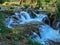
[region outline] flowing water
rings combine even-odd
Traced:
[[[7,18],[6,19],[6,26],[9,28],[13,28],[13,26],[20,25],[20,24],[24,24],[32,22],[32,23],[36,22],[40,22],[44,23],[45,20],[48,19],[48,16],[43,14],[37,14],[33,12],[35,15],[34,14],[35,18],[32,18],[30,14],[29,13],[25,11],[20,11],[22,12],[17,13],[19,12],[15,12],[15,14]],[[60,42],[60,35],[59,31],[54,29],[48,25],[46,24],[42,25],[39,27],[39,29],[41,37],[40,39],[40,37],[37,33],[33,32],[34,33],[30,36],[28,37],[30,38],[34,41],[41,43],[45,45],[49,45],[48,40],[52,40],[56,42]],[[28,35],[29,35],[29,34],[28,33]],[[35,36],[35,37],[34,38],[34,36]],[[33,37],[33,38],[32,39],[32,37]]]

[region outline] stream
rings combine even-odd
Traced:
[[[42,24],[39,28],[38,26],[40,32],[41,38],[40,37],[36,32],[33,32],[33,34],[29,36],[29,35],[28,33],[29,38],[30,38],[34,41],[41,43],[44,45],[49,45],[49,42],[47,41],[51,40],[55,42],[60,42],[60,35],[59,30],[57,30],[53,29],[50,25],[50,22],[48,16],[44,14],[36,14],[35,12],[31,12],[34,14],[32,15],[30,11],[29,13],[26,11],[21,11],[19,12],[15,12],[14,15],[11,16],[7,18],[6,18],[5,22],[6,20],[6,26],[9,28],[14,28],[14,26],[24,24],[22,25],[32,22],[32,23],[37,22],[41,22],[45,24],[43,26]],[[49,22],[45,23],[46,19],[48,21]],[[35,37],[34,38],[34,36],[35,36]]]

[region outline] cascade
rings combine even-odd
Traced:
[[[30,35],[28,34],[28,37],[30,38],[34,41],[44,44],[44,45],[49,45],[48,40],[52,40],[56,42],[60,42],[60,34],[58,30],[56,30],[49,26],[50,25],[49,19],[48,19],[48,16],[44,14],[37,14],[35,12],[32,11],[34,13],[35,16],[35,18],[33,18],[31,17],[32,15],[27,12],[27,11],[22,11],[18,13],[17,11],[14,15],[10,16],[10,17],[6,18],[6,25],[8,28],[13,28],[13,26],[20,25],[20,24],[26,24],[26,23],[29,23],[31,22],[34,23],[34,22],[41,22],[45,24],[40,26],[40,27],[38,27],[39,28],[39,31],[41,36],[41,39],[40,36],[36,32],[32,32],[32,35]],[[48,20],[47,22],[44,21]],[[58,23],[57,26],[60,24]],[[47,22],[48,22],[48,23]],[[46,24],[47,23],[47,24]]]

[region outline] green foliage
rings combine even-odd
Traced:
[[[57,3],[57,9],[60,13],[60,3]]]
[[[9,2],[9,0],[0,0],[0,3],[4,3],[5,1]]]
[[[28,43],[32,45],[35,45],[33,41],[32,40],[28,38]]]
[[[0,13],[0,22],[2,19],[2,22],[5,18],[5,13],[4,15],[1,11]]]
[[[0,3],[3,3],[4,1],[5,0],[0,0]]]
[[[57,18],[60,19],[60,3],[57,3],[57,9],[56,14],[57,12]]]
[[[45,0],[45,2],[50,2],[50,0]]]
[[[30,38],[27,38],[29,44],[32,45],[43,45],[37,42],[32,41]]]
[[[0,33],[10,33],[11,30],[6,27],[4,23],[5,18],[5,14],[1,12],[0,13]]]
[[[42,5],[41,0],[37,0],[38,4],[37,2],[38,7],[41,7]]]

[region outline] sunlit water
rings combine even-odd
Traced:
[[[44,24],[43,20],[44,21],[43,19],[48,18],[48,16],[43,14],[35,14],[36,17],[35,18],[31,18],[29,13],[28,13],[24,11],[19,12],[21,13],[17,13],[17,12],[13,15],[7,18],[6,19],[6,26],[9,28],[14,28],[12,27],[16,25],[25,24],[30,22],[34,23],[34,21],[37,22],[43,22]],[[45,45],[49,45],[48,40],[52,40],[56,42],[60,42],[60,35],[58,30],[54,30],[53,28],[46,24],[45,25],[41,25],[41,27],[39,27],[41,38],[40,37],[37,33],[33,32],[33,35],[29,36],[32,40],[43,44]],[[29,34],[28,33],[28,35],[29,35]],[[37,37],[34,37],[35,36]],[[32,39],[32,37],[33,37],[33,38]]]

